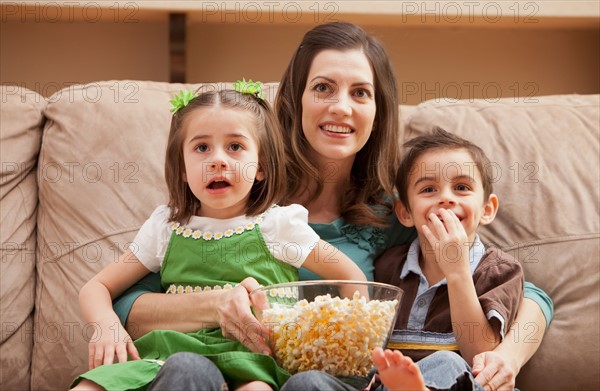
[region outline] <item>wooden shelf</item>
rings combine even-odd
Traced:
[[[310,24],[341,20],[379,26],[396,26],[438,28],[458,27],[463,28],[522,28],[526,29],[555,28],[583,29],[600,28],[600,2],[596,0],[557,1],[549,0],[527,1],[517,0],[481,1],[277,1],[250,1],[246,0],[228,1],[128,1],[124,0],[102,1],[65,1],[23,0],[2,3],[2,21],[13,20],[29,21],[43,19],[59,21],[80,21],[84,20],[111,21],[144,21],[157,19],[166,13],[186,13],[190,23],[269,24]]]

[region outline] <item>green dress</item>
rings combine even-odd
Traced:
[[[254,222],[217,233],[196,231],[174,224],[161,268],[161,282],[166,293],[183,293],[202,290],[229,289],[251,275],[262,285],[298,281],[298,268],[278,260],[272,255],[263,237],[260,226],[265,216],[260,215]],[[84,378],[99,384],[108,390],[143,390],[152,382],[161,366],[170,355],[179,352],[194,352],[209,358],[219,368],[230,387],[235,388],[247,382],[258,380],[265,382],[277,389],[290,377],[289,373],[279,367],[271,356],[253,353],[238,341],[223,337],[220,328],[202,330],[192,333],[184,333],[167,330],[152,331],[134,342],[142,359],[98,367],[81,375],[76,382]]]

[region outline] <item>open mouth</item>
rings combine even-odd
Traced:
[[[223,189],[231,186],[231,185],[227,180],[220,178],[211,181],[207,186],[208,189],[214,190]]]
[[[347,126],[334,125],[330,124],[328,124],[320,126],[321,129],[328,132],[339,134],[348,134],[353,132],[354,130],[351,128]]]

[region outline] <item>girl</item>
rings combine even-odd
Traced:
[[[132,343],[112,309],[111,301],[146,274],[160,270],[162,287],[169,293],[209,292],[215,298],[231,289],[242,289],[247,293],[259,284],[265,285],[298,280],[298,269],[301,265],[327,279],[367,280],[365,276],[351,260],[319,238],[307,224],[307,211],[299,205],[275,206],[285,190],[285,157],[281,133],[268,103],[261,98],[260,83],[236,83],[236,90],[209,92],[196,96],[190,92],[184,92],[173,100],[174,110],[167,147],[165,175],[170,197],[168,206],[159,206],[142,227],[130,248],[117,262],[108,266],[85,285],[80,292],[80,302],[86,322],[99,325],[89,345],[89,365],[92,370],[80,376],[76,389],[138,389],[146,387],[155,377],[163,362],[173,353],[187,351],[202,354],[214,362],[229,385],[235,389],[246,390],[279,388],[289,376],[270,356],[252,352],[241,343],[227,338],[227,330],[211,327],[187,334],[169,330],[156,330]],[[256,322],[245,322],[245,327],[258,329]],[[120,364],[111,365],[114,359],[115,353]],[[115,344],[114,330],[120,341]],[[254,333],[260,339],[261,329]],[[127,354],[134,360],[126,362]]]

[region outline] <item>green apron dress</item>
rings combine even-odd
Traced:
[[[247,277],[252,276],[262,285],[298,281],[298,269],[275,259],[267,247],[259,226],[264,216],[259,216],[251,223],[219,233],[199,232],[174,224],[161,269],[161,282],[167,293],[185,293],[218,289],[230,289]],[[143,390],[147,388],[166,359],[176,352],[194,352],[209,358],[219,368],[230,387],[235,388],[247,382],[259,380],[268,383],[277,390],[289,377],[289,373],[279,367],[271,356],[254,353],[237,341],[223,337],[220,328],[200,330],[194,333],[184,333],[167,330],[155,330],[136,340],[135,344],[142,359],[98,367],[81,375],[76,382],[84,378],[99,384],[108,390]]]

